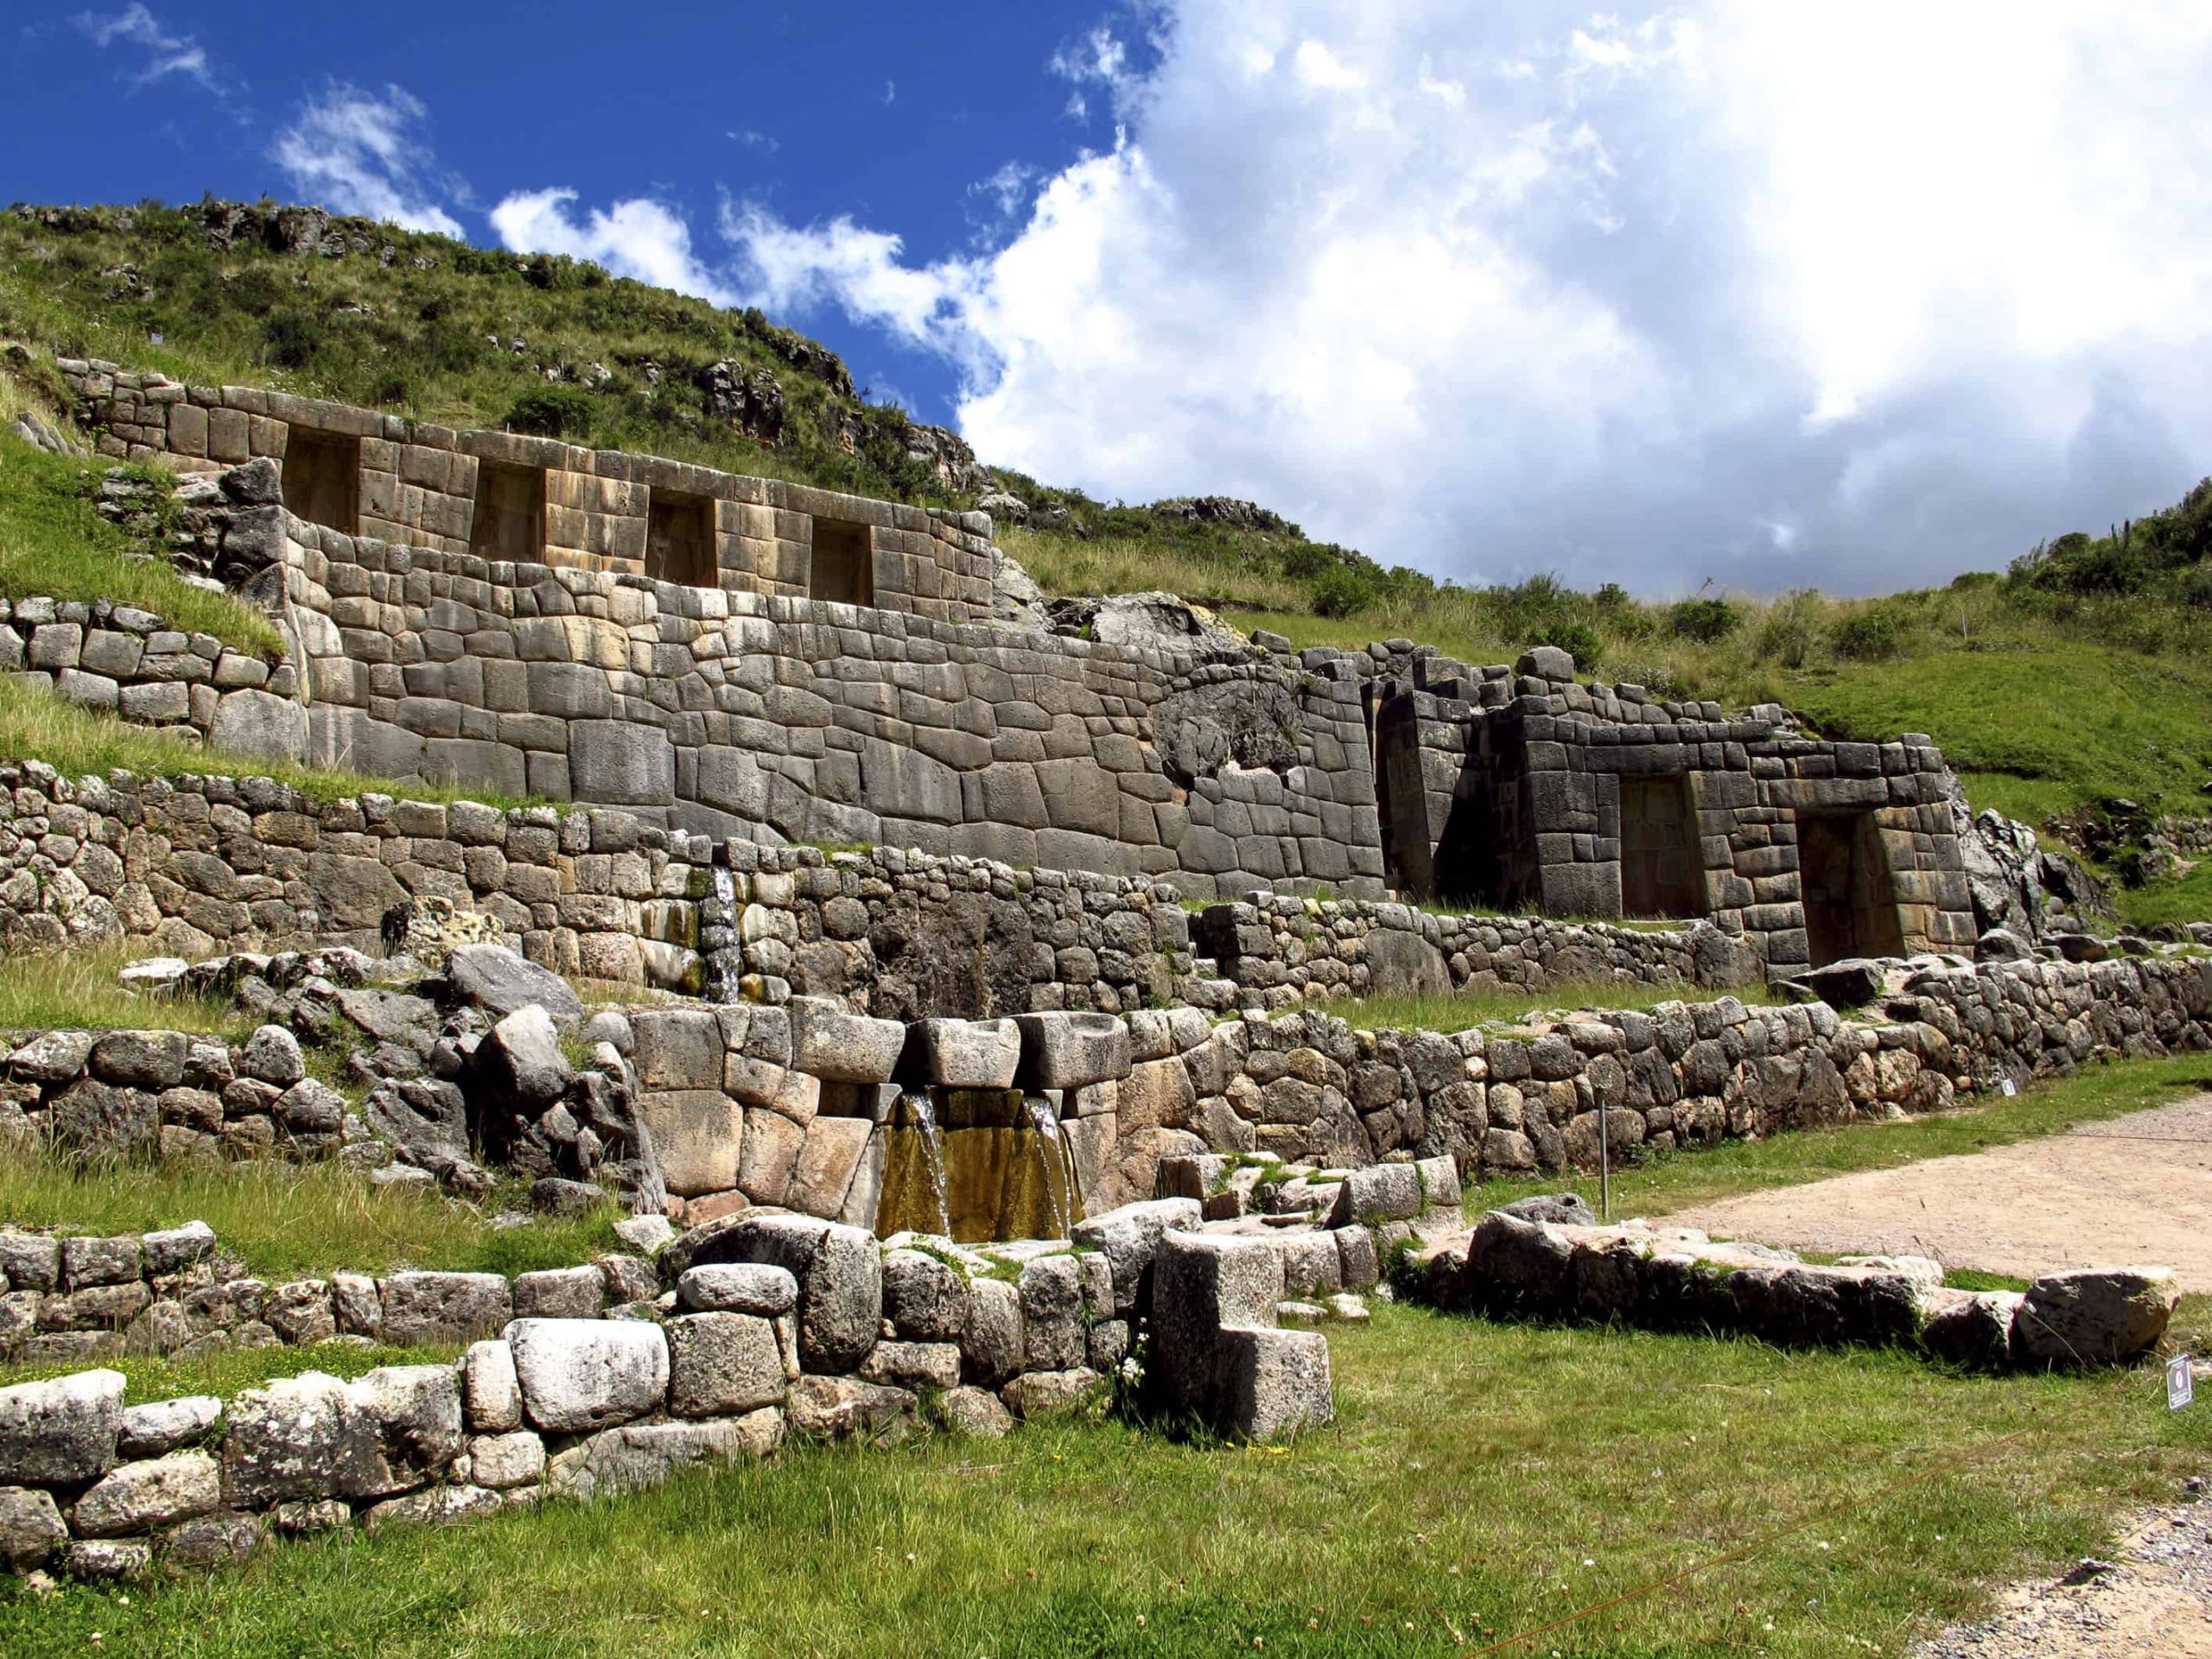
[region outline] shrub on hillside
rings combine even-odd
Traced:
[[[563,439],[579,439],[588,435],[594,423],[595,406],[591,395],[579,387],[551,385],[526,391],[516,397],[503,419],[509,431]]]
[[[1338,569],[1325,573],[1314,581],[1309,591],[1309,606],[1315,615],[1331,619],[1344,619],[1371,607],[1377,597],[1373,585],[1350,570]]]
[[[1602,645],[1596,631],[1587,624],[1577,621],[1554,621],[1542,626],[1529,637],[1529,645],[1554,646],[1567,651],[1573,656],[1579,669],[1587,671],[1594,669],[1602,658]]]
[[[1700,596],[1681,601],[1672,607],[1670,621],[1675,636],[1706,645],[1714,643],[1734,632],[1744,619],[1740,608],[1725,598]]]
[[[1859,661],[1885,660],[1896,655],[1901,645],[1901,628],[1893,612],[1877,607],[1837,622],[1831,633],[1831,645],[1840,657]]]
[[[328,340],[328,326],[321,316],[297,307],[286,307],[270,315],[263,322],[261,331],[270,362],[277,366],[294,369],[305,368]]]

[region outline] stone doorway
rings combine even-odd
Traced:
[[[714,502],[707,498],[655,490],[650,495],[645,575],[650,579],[692,587],[717,586]]]
[[[358,534],[357,513],[359,447],[358,439],[339,434],[314,431],[294,426],[288,435],[281,474],[283,504],[296,518],[350,535]]]
[[[543,470],[481,460],[479,464],[469,550],[481,557],[501,561],[538,561],[544,551],[544,474]]]
[[[1633,918],[1687,918],[1707,914],[1703,857],[1694,806],[1686,775],[1621,779],[1618,800],[1623,916]]]
[[[1797,817],[1800,884],[1811,963],[1815,967],[1856,957],[1897,957],[1904,954],[1903,937],[1886,858],[1872,812]]]
[[[816,601],[863,606],[873,606],[873,537],[870,527],[863,524],[816,518],[812,526],[812,543],[809,573],[809,597]]]

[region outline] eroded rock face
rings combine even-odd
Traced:
[[[1245,639],[1220,624],[1211,612],[1169,593],[1156,591],[1052,601],[1047,611],[1053,631],[1125,649],[1144,649],[1230,660],[1249,660],[1257,654]]]
[[[588,1433],[638,1419],[657,1408],[667,1393],[670,1373],[669,1342],[661,1327],[646,1321],[553,1319],[518,1319],[506,1331],[527,1420],[540,1431],[565,1433]]]
[[[1272,677],[1228,678],[1191,685],[1172,694],[1160,703],[1154,716],[1154,741],[1169,779],[1183,786],[1217,777],[1226,769],[1285,771],[1298,764],[1298,743],[1304,727],[1296,701],[1287,687]]]

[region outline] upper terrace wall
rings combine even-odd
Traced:
[[[453,556],[486,550],[552,567],[656,576],[770,596],[861,599],[879,608],[960,623],[989,617],[992,565],[987,517],[906,506],[620,451],[596,450],[542,437],[446,428],[325,400],[247,387],[188,387],[100,362],[66,359],[59,363],[104,454],[188,471],[214,470],[264,455],[284,464],[296,433],[315,450],[319,484],[327,463],[342,467],[351,488],[305,489],[302,468],[288,468],[287,505],[333,530]],[[489,469],[505,467],[540,476],[536,524],[500,546]],[[817,548],[817,528],[822,524],[867,531],[861,592]],[[711,513],[703,568],[683,568],[690,542],[683,519]]]

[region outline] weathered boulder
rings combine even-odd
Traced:
[[[2171,1268],[2148,1266],[2084,1269],[2050,1274],[2032,1283],[2014,1316],[2012,1348],[2016,1360],[2023,1363],[2063,1366],[2125,1363],[2149,1351],[2163,1337],[2180,1297],[2178,1281]]]
[[[156,1459],[205,1438],[222,1417],[223,1402],[213,1395],[196,1395],[152,1402],[126,1408],[122,1414],[117,1448],[118,1457],[133,1460]]]
[[[727,1416],[781,1403],[787,1382],[781,1348],[770,1319],[751,1314],[729,1312],[709,1312],[678,1317],[665,1326],[669,1359],[668,1408],[678,1417]]]
[[[525,1319],[514,1321],[506,1329],[526,1420],[541,1432],[575,1433],[601,1429],[641,1417],[659,1408],[667,1395],[670,1374],[669,1342],[661,1326],[642,1320]]]
[[[1567,1225],[1597,1225],[1599,1218],[1579,1193],[1566,1192],[1558,1194],[1534,1196],[1501,1206],[1495,1211],[1529,1222]]]
[[[1425,1202],[1422,1173],[1413,1163],[1383,1163],[1351,1170],[1340,1185],[1329,1221],[1332,1227],[1356,1222],[1369,1225],[1414,1219],[1423,1212]]]
[[[1103,1398],[1107,1381],[1097,1372],[1083,1366],[1065,1370],[1031,1371],[1016,1377],[1002,1389],[1002,1397],[1015,1416],[1025,1421],[1034,1421],[1085,1410]]]
[[[470,1428],[479,1433],[504,1433],[520,1430],[523,1421],[521,1396],[511,1345],[504,1339],[487,1339],[472,1344],[463,1359],[462,1374],[467,1421]]]
[[[791,1433],[811,1439],[861,1440],[880,1448],[896,1446],[910,1439],[918,1427],[918,1401],[908,1389],[867,1382],[843,1376],[809,1375],[791,1382],[785,1401]]]
[[[339,1497],[358,1500],[391,1496],[424,1484],[442,1471],[462,1444],[460,1389],[451,1366],[385,1367],[351,1383],[314,1371],[244,1391],[231,1401],[221,1458],[224,1498],[236,1507],[258,1509],[289,1500]]]
[[[1572,1244],[1568,1237],[1551,1224],[1527,1220],[1501,1210],[1485,1213],[1469,1237],[1466,1257],[1466,1299],[1472,1306],[1549,1315],[1563,1309],[1571,1294]]]
[[[1808,971],[1797,976],[1797,982],[1810,988],[1821,1000],[1837,1008],[1856,1007],[1868,1002],[1882,992],[1885,976],[1884,964],[1877,959],[1846,958]]]
[[[473,1478],[479,1486],[502,1491],[534,1484],[543,1477],[548,1459],[541,1436],[525,1430],[480,1435],[470,1440],[468,1447]]]
[[[41,1490],[0,1485],[0,1564],[21,1573],[42,1565],[68,1538],[68,1530],[50,1494]]]
[[[783,1414],[770,1407],[741,1417],[706,1421],[631,1425],[606,1430],[554,1456],[546,1465],[545,1487],[551,1494],[586,1498],[645,1489],[684,1468],[766,1456],[782,1443],[785,1429]]]
[[[574,1030],[582,1020],[581,999],[561,976],[525,959],[517,951],[502,944],[464,944],[454,950],[445,966],[447,980],[455,1000],[484,1008],[497,1020],[533,1004],[543,1008],[560,1030]]]
[[[830,1376],[855,1370],[876,1339],[882,1308],[881,1255],[872,1232],[812,1217],[785,1214],[761,1216],[747,1213],[699,1230],[706,1236],[688,1235],[671,1248],[680,1274],[692,1267],[737,1262],[765,1262],[786,1268],[798,1283],[799,1351],[806,1370]]]
[[[921,1250],[904,1249],[884,1253],[884,1312],[903,1339],[912,1342],[958,1342],[967,1327],[969,1294],[967,1279],[945,1262]]]
[[[381,1281],[381,1338],[394,1346],[462,1343],[499,1332],[513,1315],[510,1282],[499,1274],[408,1271],[391,1274]]]
[[[721,1311],[772,1318],[791,1313],[798,1305],[798,1286],[795,1276],[787,1268],[766,1263],[724,1262],[690,1268],[682,1274],[676,1287],[679,1306],[696,1312]]]
[[[957,1342],[916,1342],[887,1339],[877,1341],[858,1373],[863,1381],[909,1389],[950,1389],[960,1383],[963,1357]]]
[[[957,1434],[977,1439],[1001,1439],[1013,1427],[1013,1417],[996,1395],[985,1388],[963,1386],[948,1390],[936,1402],[936,1414],[944,1427]]]
[[[1963,1368],[1993,1371],[2005,1369],[2010,1364],[2012,1334],[2023,1295],[2009,1292],[1972,1292],[1939,1289],[1923,1294],[1928,1314],[1921,1333],[1921,1343],[1932,1356]]]
[[[95,1479],[114,1465],[122,1418],[123,1374],[101,1368],[0,1389],[0,1484],[74,1485]]]
[[[1023,1313],[1016,1286],[1000,1280],[981,1279],[970,1282],[965,1326],[960,1336],[964,1375],[969,1381],[991,1386],[1001,1384],[1021,1371],[1025,1349]]]
[[[71,1514],[73,1531],[82,1537],[110,1537],[145,1532],[213,1510],[222,1503],[222,1484],[218,1464],[209,1454],[197,1450],[181,1452],[156,1459],[124,1464],[111,1471],[79,1498]]]
[[[605,1303],[606,1281],[598,1267],[588,1264],[571,1268],[538,1270],[517,1275],[512,1288],[514,1316],[518,1319],[592,1319],[598,1317]]]
[[[1218,1424],[1230,1435],[1249,1441],[1273,1440],[1303,1428],[1323,1427],[1333,1420],[1332,1382],[1326,1338],[1318,1332],[1228,1327],[1220,1334]]]

